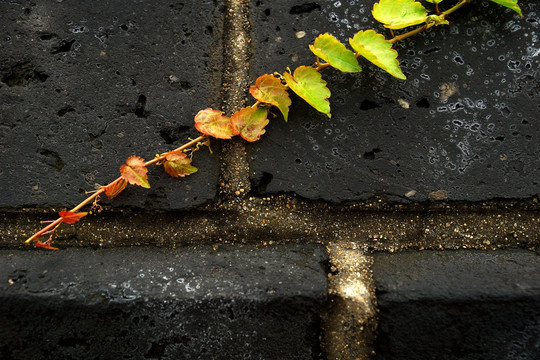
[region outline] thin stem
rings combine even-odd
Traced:
[[[102,187],[99,189],[75,207],[69,211],[73,212],[76,212],[99,196],[101,194],[105,192],[105,191],[104,187]],[[112,184],[118,181],[122,180],[122,177],[119,177],[108,185]]]
[[[316,70],[320,72],[320,71],[325,69],[331,66],[329,63],[325,63],[323,64],[319,64],[316,69]]]
[[[145,166],[151,165],[156,163],[164,159],[170,153],[182,151],[198,143],[206,140],[208,136],[206,135],[202,135],[195,139],[190,141],[187,143],[177,148],[166,153],[161,154],[157,156],[153,159],[149,161],[145,162]]]
[[[60,217],[39,231],[37,232],[25,241],[25,245],[31,242],[32,241],[38,241],[39,237],[43,235],[52,229],[60,225],[63,221],[64,220]]]
[[[59,216],[59,218],[53,221],[48,225],[37,232],[24,242],[27,244],[34,240],[37,241],[39,237],[56,228],[63,222],[63,218]],[[95,192],[72,209],[69,211],[76,212],[89,203],[94,200],[94,199],[105,191],[103,188],[101,188]],[[111,184],[122,179],[120,176],[119,178],[112,182]]]
[[[315,65],[317,65],[316,66],[315,70],[319,72],[324,69],[331,66],[329,63],[325,63],[323,64],[321,63],[319,58],[317,57]]]
[[[388,41],[393,44],[394,43],[398,41],[400,41],[409,37],[416,35],[421,32],[426,30],[433,25],[428,24],[424,24],[424,25],[414,30],[408,32],[401,35],[396,36],[389,40]]]
[[[162,154],[151,160],[146,162],[145,165],[146,166],[154,164],[165,158],[167,154],[177,151],[182,151],[198,143],[207,139],[207,135],[203,135],[167,153]],[[72,209],[71,208],[70,212],[76,212],[105,192],[105,188],[117,182],[122,181],[123,177],[119,177],[107,185],[103,186]],[[63,223],[63,219],[64,218],[60,217],[49,224],[34,234],[24,242],[27,244],[33,241],[38,241],[39,237],[43,235],[52,230],[53,231],[60,225]]]
[[[431,27],[437,25],[434,23],[427,23],[422,26],[418,28],[398,36],[396,36],[389,40],[390,43],[394,43],[415,35],[430,28]],[[460,2],[451,8],[439,14],[440,18],[443,19],[450,14],[456,11],[465,5],[471,3],[471,0],[461,0]]]
[[[460,2],[451,8],[441,13],[441,16],[445,17],[450,14],[454,12],[463,6],[470,3],[472,1],[470,0],[461,0]]]

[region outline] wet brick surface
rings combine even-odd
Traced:
[[[375,348],[377,359],[536,359],[540,356],[539,340],[540,336],[540,259],[537,253],[523,250],[511,250],[488,252],[464,251],[431,251],[376,255],[373,268],[379,312],[378,338]]]
[[[235,245],[218,247],[206,246],[176,249],[136,248],[123,248],[103,250],[67,250],[59,252],[2,251],[0,269],[0,356],[6,359],[78,358],[173,359],[185,358],[212,359],[250,358],[255,359],[319,359],[320,309],[326,298],[327,290],[325,263],[327,259],[323,247],[314,245],[296,245],[261,248]]]
[[[136,154],[148,160],[158,152],[170,150],[184,143],[188,137],[198,136],[193,127],[193,115],[202,108],[216,104],[221,68],[220,42],[223,22],[223,6],[221,2],[207,1],[184,3],[169,0],[158,6],[149,1],[127,3],[123,1],[77,3],[52,1],[0,2],[0,176],[0,207],[43,206],[68,206],[76,204],[84,198],[80,194],[116,179],[119,168],[128,156]],[[127,205],[161,209],[179,209],[203,203],[214,198],[217,186],[217,161],[204,150],[197,154],[195,165],[200,169],[199,179],[189,178],[182,181],[170,178],[158,167],[150,171],[151,190],[127,189],[128,195],[115,199],[115,206]]]
[[[337,202],[370,198],[376,195],[395,201],[438,199],[478,201],[495,198],[527,198],[539,193],[540,128],[536,122],[540,97],[540,62],[538,42],[540,4],[526,1],[523,6],[524,19],[494,3],[478,1],[451,17],[451,26],[439,27],[396,44],[406,81],[395,79],[367,62],[360,62],[364,70],[361,74],[342,74],[329,69],[322,72],[331,91],[331,120],[294,97],[288,124],[279,116],[271,122],[263,140],[251,147],[252,182],[261,193],[291,191],[308,198]],[[373,20],[371,13],[373,1],[331,1],[303,2],[252,0],[255,58],[251,63],[252,79],[266,72],[283,72],[288,65],[292,69],[316,60],[307,47],[319,33],[330,32],[344,42],[359,30],[373,28],[389,37],[388,31]]]

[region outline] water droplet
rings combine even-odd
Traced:
[[[512,31],[510,32],[515,32],[521,29],[521,26],[516,24],[517,25],[513,25],[510,30]]]
[[[328,16],[329,21],[332,22],[337,23],[339,21],[339,17],[333,12],[331,12]]]

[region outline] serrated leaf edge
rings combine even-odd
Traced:
[[[234,133],[241,136],[245,140],[249,142],[253,142],[259,140],[260,138],[266,131],[264,128],[269,122],[268,115],[268,108],[264,107],[256,106],[258,107],[248,107],[241,109],[233,114],[231,117],[231,121],[233,132]],[[236,128],[234,120],[236,116],[240,116],[240,113],[249,111],[253,111],[254,116],[260,109],[265,111],[264,115],[264,119],[265,123],[261,128],[260,134],[258,134],[257,138],[251,138],[246,136],[244,130],[250,125],[248,124],[240,129]]]
[[[345,45],[332,35],[327,33],[319,35],[315,40],[314,43],[309,45],[310,50],[318,57],[342,72],[350,73],[361,72],[362,70],[355,57],[353,52],[351,50],[347,49]],[[336,58],[332,56],[322,47],[318,46],[322,41],[328,41],[333,42],[333,45],[336,46],[344,57],[337,57],[338,61],[335,61]]]
[[[392,43],[385,39],[384,35],[378,33],[371,29],[364,31],[360,31],[353,36],[353,38],[349,38],[349,42],[352,48],[360,55],[375,65],[387,72],[391,75],[399,79],[404,80],[407,78],[403,73],[400,67],[399,62],[397,59],[399,53],[394,49],[392,47]],[[361,42],[355,42],[355,38],[360,34],[364,34],[367,36],[371,36],[372,33],[375,34],[376,38],[383,39],[385,44],[389,45],[384,51],[392,54],[392,61],[399,72],[389,71],[389,67],[384,64],[380,61],[380,57],[370,49],[366,48]],[[364,49],[369,53],[374,55],[376,59],[371,58],[366,56],[361,52],[362,49]],[[363,48],[361,49],[357,48],[357,45]]]
[[[140,186],[144,188],[150,188],[150,185],[148,181],[147,174],[148,170],[146,167],[139,164],[129,164],[135,160],[144,164],[144,159],[136,155],[132,155],[126,160],[126,164],[122,165],[120,168],[121,177],[129,183],[133,185]],[[135,177],[137,180],[132,181],[124,175],[125,171],[135,174]],[[141,175],[137,172],[135,168],[139,168],[143,171],[143,175]]]
[[[205,135],[211,136],[216,138],[228,140],[234,136],[233,132],[228,133],[224,130],[225,135],[220,133],[214,132],[210,126],[209,128],[207,123],[200,122],[196,120],[208,112],[212,112],[214,116],[222,118],[227,119],[224,123],[228,123],[229,118],[227,116],[223,115],[223,111],[217,110],[210,108],[205,109],[201,110],[196,114],[194,118],[195,124],[195,128],[200,132]],[[222,128],[226,130],[230,130],[231,129]]]
[[[184,177],[193,174],[199,170],[191,164],[191,160],[183,153],[171,153],[166,156],[166,160],[163,164],[165,172],[172,177],[178,178],[179,177]],[[188,159],[187,165],[182,164],[181,167],[188,169],[187,173],[177,173],[173,171],[171,163],[178,163],[172,158],[177,156],[179,156],[183,159]]]
[[[330,103],[328,99],[330,98],[331,94],[330,90],[326,86],[327,82],[322,79],[322,75],[313,68],[308,66],[303,65],[297,68],[296,67],[294,74],[291,74],[287,72],[283,74],[285,80],[289,86],[290,89],[303,99],[310,105],[318,111],[326,115],[331,119],[330,107]],[[293,86],[291,86],[291,81],[295,84],[300,84],[295,77],[300,68],[307,68],[311,69],[317,73],[319,77],[320,82],[323,86],[328,92],[328,96],[324,98],[324,102],[326,103],[328,110],[324,109],[320,109],[308,98],[306,98],[297,92],[295,90]],[[304,86],[300,86],[304,89]]]
[[[288,120],[288,116],[289,108],[292,102],[289,95],[287,91],[287,86],[281,83],[280,79],[270,74],[265,74],[258,77],[254,85],[250,86],[249,92],[255,99],[264,103],[270,104],[278,108],[282,114],[286,123]],[[285,98],[285,108],[282,108],[281,104],[277,101],[270,101],[262,96],[257,96],[253,93],[259,91],[266,95],[266,93],[261,90],[260,83],[266,78],[272,78],[277,80],[276,85],[281,85],[280,89],[284,91],[285,95],[284,100]]]
[[[378,14],[378,10],[382,7],[381,3],[390,2],[394,0],[381,0],[374,4],[372,12],[373,17],[387,28],[394,30],[400,29],[411,26],[418,25],[424,23],[427,18],[428,13],[424,6],[420,3],[414,0],[408,0],[411,1],[410,5],[419,6],[424,10],[424,20],[417,19],[417,21],[394,24],[393,25],[385,19],[380,17],[380,14]],[[402,19],[398,17],[392,19]],[[414,5],[414,4],[418,4],[418,5]]]

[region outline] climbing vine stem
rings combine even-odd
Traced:
[[[435,14],[429,15],[429,11],[420,2],[413,0],[380,0],[373,5],[372,15],[390,31],[391,39],[387,40],[384,35],[372,29],[358,31],[348,42],[355,52],[349,49],[335,37],[327,33],[319,35],[309,47],[316,57],[314,65],[297,67],[293,72],[288,67],[285,73],[265,74],[256,79],[255,84],[250,87],[249,91],[256,101],[253,105],[240,109],[230,116],[224,115],[222,111],[209,108],[199,111],[194,117],[195,127],[202,135],[173,150],[157,155],[151,160],[147,161],[136,155],[130,156],[120,168],[120,177],[98,189],[71,210],[59,212],[59,217],[27,239],[25,243],[35,242],[36,246],[55,250],[51,245],[53,235],[62,223],[73,224],[89,213],[102,211],[98,203],[102,194],[112,199],[123,191],[128,184],[151,188],[147,175],[149,165],[163,165],[165,171],[172,177],[183,177],[194,173],[198,170],[191,163],[193,154],[202,146],[210,146],[210,137],[226,140],[238,135],[248,142],[256,141],[266,132],[265,127],[269,122],[270,108],[277,107],[283,116],[284,121],[288,121],[289,108],[292,102],[288,91],[292,91],[315,109],[331,118],[329,98],[331,94],[326,81],[322,78],[321,71],[329,67],[345,73],[356,73],[363,71],[357,59],[362,57],[398,79],[405,80],[407,76],[402,72],[398,59],[398,52],[392,48],[393,44],[427,30],[434,26],[449,25],[448,16],[471,2],[471,0],[461,0],[444,12],[440,12],[439,3],[443,0],[425,0],[435,5]],[[516,0],[490,0],[512,10],[523,16]],[[396,36],[393,31],[413,27],[419,27]],[[93,202],[90,212],[78,212],[85,206]],[[43,242],[39,241],[40,236],[50,234],[49,240]]]

